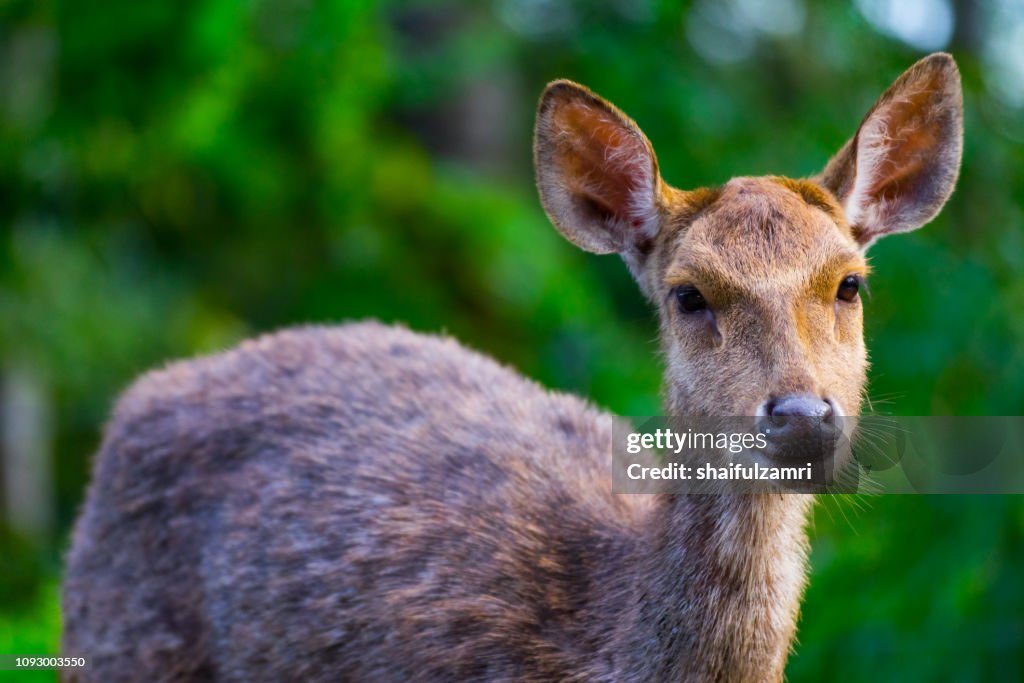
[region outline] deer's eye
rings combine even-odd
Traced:
[[[688,314],[695,313],[706,310],[708,307],[707,303],[703,296],[695,287],[689,286],[680,286],[675,289],[675,297],[681,312]]]
[[[850,275],[843,279],[839,286],[837,293],[837,299],[845,302],[852,303],[857,299],[862,283],[862,278],[857,275]]]

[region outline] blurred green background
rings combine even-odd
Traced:
[[[874,0],[812,2],[801,0],[388,2],[381,0],[192,0],[84,1],[4,0],[0,7],[0,653],[57,652],[60,560],[107,412],[115,396],[135,375],[168,359],[219,350],[249,335],[296,323],[372,317],[450,333],[550,386],[582,394],[619,414],[657,414],[660,375],[652,316],[618,259],[577,252],[548,225],[534,193],[530,155],[533,108],[544,83],[559,76],[584,82],[633,116],[652,139],[668,182],[683,188],[722,183],[735,174],[814,174],[844,141],[882,90],[919,56],[940,48],[954,52],[964,76],[967,131],[959,189],[939,219],[919,233],[884,240],[872,250],[872,296],[866,307],[875,411],[899,414],[1021,414],[1024,402],[1024,5],[1017,0]],[[840,497],[821,502],[814,521],[811,583],[788,676],[793,681],[1024,681],[1024,500],[1018,497]]]

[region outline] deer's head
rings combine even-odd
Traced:
[[[879,236],[916,229],[934,217],[952,192],[958,173],[962,144],[962,99],[958,71],[950,55],[936,54],[917,62],[882,95],[851,138],[818,176],[800,181],[781,177],[738,177],[717,188],[681,191],[662,181],[653,149],[638,127],[615,107],[583,87],[564,80],[550,84],[541,98],[535,133],[535,160],[541,200],[553,223],[568,240],[590,253],[620,253],[645,294],[659,311],[666,365],[667,408],[676,415],[807,415],[825,418],[859,413],[868,362],[863,339],[861,293],[868,270],[864,252]]]

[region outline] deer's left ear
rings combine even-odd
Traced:
[[[843,205],[856,239],[865,248],[884,235],[913,230],[929,222],[939,211],[953,191],[959,171],[962,149],[963,125],[962,96],[959,73],[953,58],[946,53],[936,53],[921,60],[908,69],[881,97],[863,120],[855,136],[836,154],[816,180],[834,193]]]
[[[648,140],[634,123],[611,104],[580,85],[563,80],[550,83],[541,98],[535,127],[534,154],[539,192],[543,206],[554,224],[567,239],[584,250],[600,254],[621,253],[628,259],[639,249],[642,253],[660,227],[662,186],[654,153]]]

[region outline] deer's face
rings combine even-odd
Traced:
[[[851,138],[816,178],[798,181],[781,178],[736,178],[717,189],[683,192],[662,181],[653,149],[638,127],[614,106],[580,86],[564,80],[550,84],[541,99],[535,133],[535,162],[541,201],[556,227],[574,244],[594,253],[619,253],[660,315],[669,409],[674,415],[831,417],[858,414],[867,366],[862,330],[861,290],[867,271],[863,253],[878,237],[919,227],[933,218],[951,193],[958,173],[962,144],[962,101],[958,72],[950,55],[936,54],[917,62],[882,95]]]
[[[666,390],[673,415],[767,415],[786,406],[838,415],[858,414],[867,365],[862,329],[861,291],[867,272],[866,262],[838,203],[813,183],[777,178],[736,178],[718,190],[670,193],[670,213],[639,273],[645,289],[658,308],[666,361]]]

